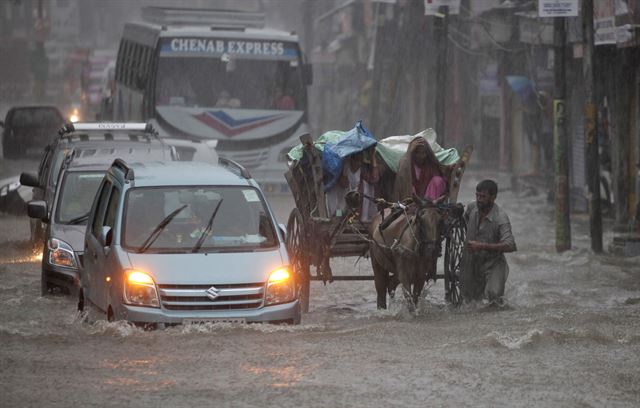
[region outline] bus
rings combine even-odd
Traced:
[[[307,85],[311,83],[311,66],[305,62],[296,34],[264,27],[263,13],[200,9],[145,7],[142,14],[143,22],[126,23],[117,55],[112,113],[114,121],[150,121],[162,136],[199,140],[216,139],[219,155],[243,164],[268,193],[289,191],[284,177],[288,150],[299,143],[298,137],[308,131]]]

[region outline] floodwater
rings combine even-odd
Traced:
[[[0,406],[116,406],[120,407],[193,406],[367,407],[382,406],[551,406],[555,407],[640,406],[640,260],[590,254],[586,216],[575,215],[572,221],[574,249],[559,255],[554,250],[553,214],[543,195],[503,191],[497,200],[510,216],[519,251],[507,256],[511,268],[506,290],[509,306],[497,312],[480,305],[468,305],[456,310],[444,304],[442,281],[427,290],[417,313],[409,313],[399,300],[394,301],[388,311],[376,311],[373,282],[312,282],[310,311],[299,326],[217,324],[144,331],[122,322],[108,323],[99,316],[78,316],[75,299],[60,295],[39,297],[40,264],[28,246],[28,219],[0,214]],[[369,259],[345,258],[332,260],[334,274],[371,274]],[[508,186],[508,178],[488,172],[468,171],[461,193],[462,203],[473,199],[473,187],[481,177],[496,177],[501,186]],[[273,197],[271,202],[281,223],[285,223],[293,202],[290,197]]]

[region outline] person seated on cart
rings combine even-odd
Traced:
[[[436,157],[427,140],[421,136],[417,136],[411,140],[406,152],[399,162],[398,170],[395,181],[395,188],[394,199],[398,201],[402,201],[410,197],[414,194],[421,198],[435,202],[444,198],[448,190],[448,186],[444,176],[445,172],[443,167]]]
[[[411,141],[406,152],[400,160],[395,180],[394,193],[394,200],[400,203],[404,203],[415,196],[422,200],[427,200],[435,204],[447,198],[448,186],[444,175],[445,170],[436,157],[427,140],[421,136],[416,136]],[[437,257],[441,251],[440,223],[441,217],[435,205],[429,212],[426,240],[436,246],[438,255],[429,260],[424,266],[426,275],[431,279],[435,279],[436,273]],[[404,212],[414,212],[415,207],[405,207],[400,205],[395,207],[381,224],[379,228],[383,230],[393,223],[402,221],[397,221]]]
[[[345,157],[341,174],[336,185],[327,192],[327,203],[330,216],[339,216],[343,214],[345,210],[345,205],[344,196],[351,191],[356,191],[360,193],[361,197],[375,197],[379,194],[378,190],[379,182],[379,173],[377,163],[373,149],[357,152]],[[363,198],[360,209],[360,220],[367,222],[371,220],[375,214],[376,210],[375,204],[371,199]]]

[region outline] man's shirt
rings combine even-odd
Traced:
[[[506,244],[511,251],[516,251],[517,249],[510,222],[506,213],[495,202],[487,215],[480,221],[480,215],[476,202],[468,204],[465,214],[465,219],[467,223],[467,240],[495,244],[497,243]],[[480,250],[471,254],[465,254],[472,257],[473,266],[486,273],[490,273],[493,268],[505,268],[507,273],[508,267],[503,252],[495,251]]]

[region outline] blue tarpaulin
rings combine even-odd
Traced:
[[[376,140],[362,124],[359,120],[353,128],[334,140],[325,144],[322,156],[323,171],[325,176],[324,183],[325,190],[331,189],[337,182],[341,174],[344,158],[352,154],[363,151],[377,144]]]

